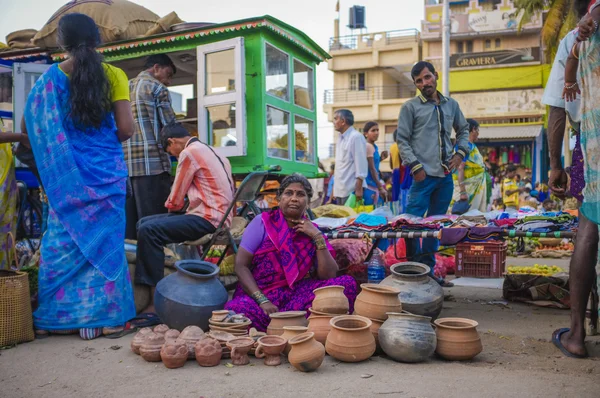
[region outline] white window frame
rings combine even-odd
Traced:
[[[27,99],[29,92],[25,92],[26,78],[28,73],[32,73],[42,75],[51,65],[46,64],[24,63],[13,63],[13,131],[21,133],[21,120],[23,116]],[[35,82],[31,82],[32,88]]]
[[[218,154],[228,157],[237,156],[245,156],[247,152],[246,119],[245,87],[245,61],[244,38],[240,37],[239,38],[229,39],[197,47],[198,71],[198,85],[197,89],[198,107],[198,125],[199,137],[201,141],[211,145],[209,134],[212,130],[208,123],[208,119],[207,108],[222,105],[234,103],[236,108],[236,133],[237,139],[236,146],[224,147],[213,147]],[[211,94],[206,94],[206,67],[205,60],[207,54],[224,51],[234,49],[234,62],[236,86],[234,91],[225,93]]]

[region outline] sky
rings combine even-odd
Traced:
[[[174,11],[186,22],[225,22],[269,14],[303,31],[322,47],[328,51],[328,41],[333,35],[333,21],[338,15],[335,9],[337,0],[229,0],[225,1],[189,0],[136,0],[135,2],[162,16]],[[413,28],[419,29],[424,12],[423,0],[340,0],[341,21],[340,36],[353,34],[348,27],[348,9],[354,5],[366,6],[366,23],[368,32],[377,32]],[[0,41],[4,41],[5,36],[13,31],[32,28],[39,30],[56,10],[66,3],[66,0],[0,0]],[[317,69],[317,83],[318,135],[319,157],[327,157],[329,144],[333,142],[333,128],[323,110],[323,91],[333,88],[333,73],[328,70],[327,63],[321,63]]]

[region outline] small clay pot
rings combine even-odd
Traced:
[[[306,311],[291,311],[287,312],[281,312],[270,314],[271,321],[267,329],[267,335],[282,335],[284,330],[283,329],[284,326],[308,326],[308,321],[306,318]]]
[[[279,336],[265,336],[258,339],[258,345],[255,354],[256,358],[264,358],[264,364],[268,366],[277,366],[281,364],[281,354],[287,345],[287,340]]]
[[[248,337],[239,338],[233,339],[227,342],[227,346],[231,351],[231,357],[233,365],[239,366],[248,365],[249,361],[248,353],[255,343],[253,339]]]
[[[308,331],[308,327],[300,326],[285,326],[284,329],[284,333],[280,336],[283,338],[287,340],[288,342],[285,349],[284,350],[284,355],[288,355],[291,349],[291,347],[289,344],[289,340],[294,337],[300,334],[304,333]],[[309,320],[309,325],[310,323],[310,318]]]
[[[337,359],[344,362],[359,362],[370,358],[374,353],[376,349],[376,345],[374,337],[370,329],[372,323],[370,319],[361,316],[353,315],[343,315],[332,318],[330,322],[332,328],[327,338],[325,347],[328,354]]]
[[[180,332],[178,330],[174,329],[169,329],[165,334],[165,342],[175,342],[178,338],[180,336]]]
[[[311,372],[317,370],[322,364],[325,354],[325,349],[323,345],[314,339],[314,333],[310,332],[306,332],[294,337],[288,342],[291,347],[291,350],[288,356],[289,362],[298,370],[304,372]]]
[[[379,343],[379,330],[381,326],[382,326],[384,322],[380,320],[374,319],[370,319],[372,323],[370,330],[373,335],[375,339],[377,348],[376,349],[376,353],[378,354],[382,353],[381,347]]]
[[[164,335],[152,332],[146,336],[143,343],[140,348],[140,354],[145,361],[152,362],[161,362],[161,353],[160,353],[162,346],[165,342]]]
[[[195,345],[195,358],[199,365],[203,367],[211,367],[219,365],[223,354],[223,349],[220,343],[216,340],[212,338],[206,338],[198,341]]]
[[[355,303],[355,310],[353,314],[384,321],[388,318],[387,312],[392,312],[396,313],[402,311],[402,306],[399,299],[400,290],[394,287],[374,284],[361,284],[362,291],[357,297]]]
[[[195,344],[200,340],[206,338],[206,336],[200,327],[196,326],[189,326],[185,328],[180,334],[177,340],[179,342],[185,342],[188,348],[188,359],[195,359]]]
[[[175,341],[171,340],[165,342],[162,347],[160,351],[160,356],[163,363],[167,368],[172,369],[183,367],[185,363],[188,359],[188,352],[187,347],[185,343],[178,343]]]
[[[462,318],[440,318],[435,321],[437,342],[436,353],[445,359],[454,361],[469,360],[473,358],[481,352],[483,348],[480,337],[476,329],[478,323],[473,320]]]
[[[170,328],[165,324],[160,324],[156,326],[155,326],[153,330],[154,332],[155,333],[164,335]]]
[[[335,285],[319,288],[314,290],[315,297],[312,303],[312,307],[314,310],[331,314],[346,314],[349,309],[349,302],[347,298],[344,294],[344,287],[342,286]]]
[[[330,321],[337,315],[311,315],[308,320],[309,321],[308,330],[309,332],[313,332],[315,334],[314,338],[320,343],[324,345],[326,344],[327,337],[331,329]]]
[[[145,339],[149,334],[153,333],[152,329],[147,327],[148,328],[142,328],[134,337],[131,342],[131,349],[135,354],[140,355],[140,348],[143,343]]]

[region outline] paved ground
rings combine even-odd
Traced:
[[[74,336],[54,336],[0,352],[0,397],[14,398],[23,397],[65,398],[70,397],[314,397],[575,397],[600,397],[600,337],[588,338],[591,359],[579,360],[564,358],[549,341],[552,330],[568,325],[568,311],[541,308],[510,303],[508,307],[487,304],[501,298],[501,291],[475,288],[454,288],[447,291],[454,299],[445,302],[443,316],[463,316],[478,320],[485,351],[473,361],[464,363],[448,362],[433,358],[429,362],[415,365],[400,364],[383,357],[375,357],[361,364],[344,364],[327,357],[319,371],[312,374],[300,373],[287,363],[275,368],[265,366],[254,358],[250,366],[230,368],[223,365],[213,368],[201,368],[194,362],[188,362],[184,368],[173,370],[166,369],[163,364],[148,364],[129,350],[131,335],[118,340],[98,339],[87,343]],[[549,260],[544,263],[566,267],[565,262]],[[525,265],[525,261],[511,259],[510,264]]]

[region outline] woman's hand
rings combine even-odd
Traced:
[[[295,232],[299,232],[303,233],[312,239],[321,233],[318,229],[319,228],[315,227],[313,223],[308,220],[301,220],[297,221],[292,221],[297,224],[294,227]]]
[[[379,191],[379,195],[385,203],[386,200],[387,202],[387,195],[388,193],[385,187],[381,186],[383,187],[380,187],[378,191]]]
[[[260,305],[261,309],[265,312],[265,314],[269,315],[273,313],[279,312],[279,309],[274,304],[269,301]]]
[[[581,93],[577,82],[573,83],[565,83],[565,85],[563,91],[563,98],[564,98],[566,102],[572,102],[576,100],[577,94]]]

